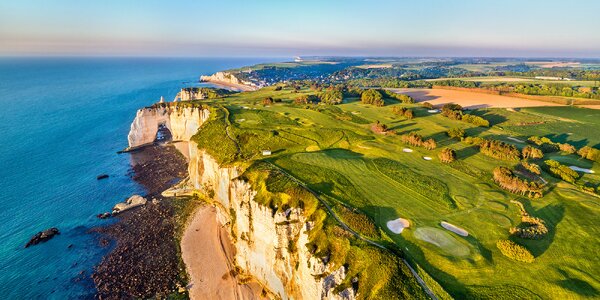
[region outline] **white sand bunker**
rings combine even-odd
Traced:
[[[449,223],[442,221],[440,224],[441,226],[447,230],[451,231],[461,236],[465,237],[469,235],[467,231],[466,230]]]
[[[431,157],[425,156],[424,155],[423,159],[429,161],[433,160],[432,159]]]
[[[404,148],[403,151],[403,152],[408,153],[414,152],[413,151],[413,150],[408,148]]]
[[[392,220],[387,222],[387,226],[389,230],[396,234],[400,234],[404,229],[410,227],[410,223],[408,220],[401,218],[397,218],[399,219]]]
[[[428,113],[437,113],[441,112],[437,109],[431,109],[433,110],[428,110]]]
[[[593,174],[596,172],[590,169],[581,168],[576,166],[569,166],[569,168],[575,171],[581,172],[589,174]]]

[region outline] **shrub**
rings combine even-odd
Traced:
[[[479,116],[477,116],[469,114],[464,114],[462,117],[462,121],[472,124],[476,126],[483,127],[488,127],[490,126],[489,121]]]
[[[374,89],[371,89],[364,91],[361,96],[361,102],[365,104],[371,104],[377,106],[384,106],[383,96],[382,96],[380,92]]]
[[[499,240],[496,244],[497,248],[500,250],[503,255],[517,261],[531,263],[535,260],[532,254],[524,247],[509,240]]]
[[[542,192],[543,186],[535,182],[531,182],[524,179],[518,177],[509,169],[505,167],[496,167],[493,171],[493,180],[502,188],[513,193],[527,196],[530,198],[540,198],[543,196]]]
[[[553,160],[548,160],[544,162],[547,166],[549,171],[552,175],[565,181],[570,183],[574,183],[579,177],[578,173],[567,166],[561,164],[557,161]]]
[[[528,158],[539,159],[544,157],[543,152],[539,149],[528,145],[522,149],[522,154],[523,158]]]
[[[534,174],[541,175],[541,170],[540,166],[534,163],[524,162],[526,161],[522,162],[521,163],[521,167],[525,170],[530,172]]]
[[[519,150],[513,145],[505,143],[501,141],[495,140],[484,140],[480,145],[480,152],[484,154],[493,158],[505,160],[519,160],[521,154]]]
[[[427,102],[423,102],[421,105],[426,108],[430,110],[432,110],[434,107],[431,103]]]
[[[437,146],[437,144],[434,139],[430,138],[430,139],[424,141],[422,144],[423,147],[428,150],[432,150],[436,148]]]
[[[270,105],[274,103],[274,101],[272,97],[265,97],[262,102],[263,105]]]
[[[581,148],[577,153],[583,158],[593,161],[600,162],[600,150],[588,146],[584,146],[586,147]]]
[[[297,104],[310,104],[317,103],[319,99],[318,98],[317,96],[313,95],[301,95],[296,98],[294,102]]]
[[[448,130],[446,134],[451,138],[463,139],[465,136],[465,130],[461,128],[453,128],[449,130]]]
[[[332,105],[338,104],[342,103],[343,99],[343,94],[341,91],[335,90],[330,90],[332,91],[328,91],[321,93],[320,93],[319,97],[321,101],[321,103]]]
[[[448,148],[444,148],[439,154],[438,156],[441,162],[446,163],[450,163],[456,160],[456,152],[452,149]]]

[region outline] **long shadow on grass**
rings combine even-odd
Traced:
[[[590,283],[579,278],[572,277],[568,272],[564,270],[559,268],[555,268],[561,275],[565,277],[565,279],[555,282],[560,286],[568,290],[576,293],[582,296],[589,297],[596,297],[600,295],[600,292],[593,287]]]
[[[514,238],[527,245],[531,253],[536,257],[538,257],[545,253],[553,242],[556,234],[556,226],[563,220],[565,213],[565,209],[563,205],[559,204],[553,204],[547,205],[535,211],[531,206],[530,201],[524,201],[523,204],[530,215],[543,219],[548,229],[547,235],[543,238],[539,240],[531,240],[518,238]]]
[[[587,138],[582,139],[577,141],[573,140],[569,140],[570,137],[571,136],[565,133],[561,133],[563,134],[547,134],[543,136],[546,137],[555,142],[564,143],[568,143],[578,148],[584,147],[584,146],[588,145],[589,141]]]
[[[478,147],[473,145],[456,151],[456,157],[459,159],[465,159],[477,154],[478,153],[479,153]]]

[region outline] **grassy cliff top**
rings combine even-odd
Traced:
[[[479,152],[477,146],[447,136],[448,129],[461,128],[469,136],[502,141],[521,150],[530,136],[545,136],[558,143],[569,143],[579,148],[600,143],[600,111],[569,107],[544,107],[515,110],[499,109],[481,109],[469,112],[490,121],[491,127],[480,127],[435,113],[419,104],[404,104],[397,100],[386,98],[382,107],[362,103],[358,97],[346,96],[340,105],[296,104],[298,96],[319,95],[319,91],[304,87],[298,90],[286,85],[280,89],[273,86],[256,91],[234,94],[222,99],[204,100],[200,102],[211,107],[211,120],[204,124],[194,139],[221,163],[249,166],[265,162],[283,170],[319,194],[347,224],[362,235],[392,245],[403,252],[407,259],[417,263],[454,297],[501,298],[573,298],[598,295],[600,263],[591,249],[600,244],[596,235],[600,230],[596,217],[600,210],[600,200],[590,192],[582,191],[577,185],[598,186],[600,179],[598,163],[561,152],[546,152],[543,159],[528,160],[543,166],[540,177],[547,183],[542,199],[529,199],[503,190],[493,181],[492,172],[498,166],[518,170],[519,161],[501,160]],[[544,221],[550,232],[536,241],[511,235],[510,228],[522,226],[520,209],[509,201],[515,199],[523,203],[529,214]],[[575,184],[566,183],[547,170],[544,163],[546,158],[589,169],[596,173],[581,173]],[[535,257],[535,261],[526,265],[503,255],[496,246],[497,241],[508,238],[523,246]],[[265,202],[274,207],[296,205],[274,188],[278,180],[265,180],[274,186],[265,186]],[[413,133],[436,142],[437,147],[431,150],[403,143],[402,135]],[[398,218],[407,219],[411,224],[400,235],[388,230],[387,223]],[[456,151],[456,161],[448,164],[440,162],[439,155],[445,147]],[[443,220],[467,231],[466,237],[455,234],[440,225]],[[409,119],[398,113],[400,107],[414,111],[414,118]],[[387,135],[373,129],[378,122],[387,128]],[[332,250],[342,246],[343,240],[332,238]],[[333,224],[322,232],[328,236],[335,236]],[[343,248],[352,249],[354,242],[350,241]],[[271,150],[271,155],[263,156],[263,150]],[[319,238],[313,237],[318,249]],[[516,176],[529,176],[523,171]]]

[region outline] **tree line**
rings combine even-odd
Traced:
[[[530,198],[541,198],[543,195],[543,185],[536,183],[538,182],[529,181],[520,178],[513,173],[513,171],[505,167],[500,166],[493,169],[493,180],[502,188],[510,192],[521,195],[526,196]]]
[[[490,127],[489,121],[481,117],[470,114],[464,114],[462,106],[457,104],[449,103],[443,106],[441,111],[443,116],[447,117],[453,120],[458,120],[472,124],[476,126],[485,127]]]

